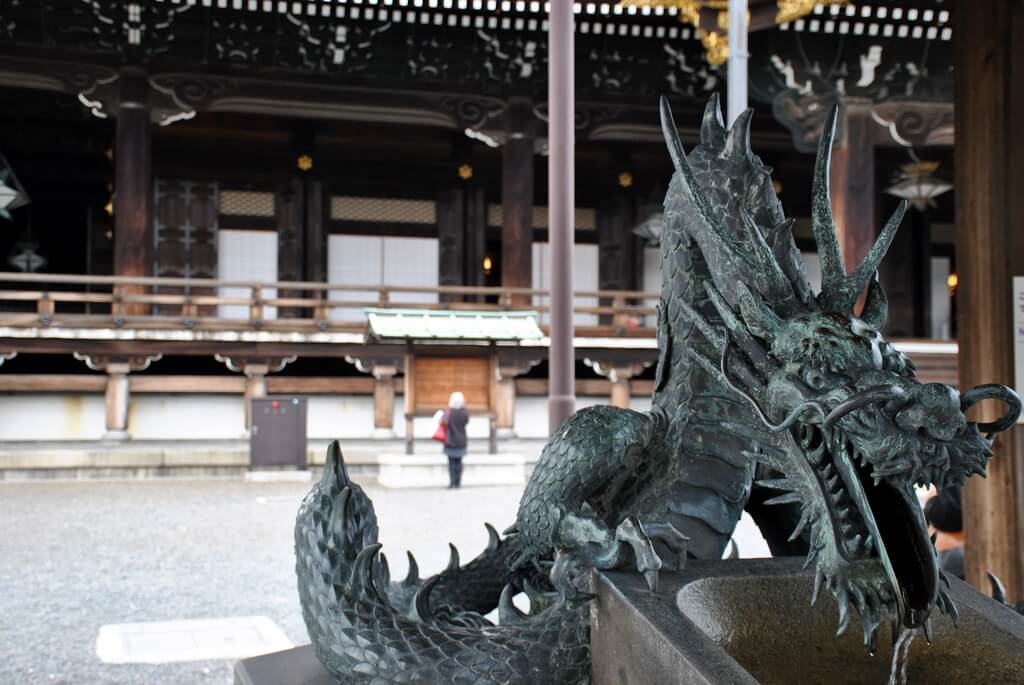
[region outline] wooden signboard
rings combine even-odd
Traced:
[[[438,410],[446,408],[452,392],[458,391],[464,394],[467,408],[472,416],[488,416],[491,425],[490,438],[490,452],[495,453],[494,434],[494,422],[496,414],[496,359],[493,355],[485,356],[422,356],[408,354],[405,363],[406,451],[411,455],[413,448],[413,418],[431,416]]]

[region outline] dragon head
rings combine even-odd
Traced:
[[[960,484],[971,474],[984,474],[994,435],[1014,424],[1022,409],[1019,397],[1005,386],[980,386],[962,394],[949,385],[917,381],[913,364],[881,336],[887,305],[876,271],[903,217],[905,202],[889,220],[861,265],[847,274],[837,239],[829,199],[828,168],[838,110],[828,116],[819,149],[813,188],[812,227],[822,268],[822,292],[813,295],[793,240],[790,223],[764,208],[778,201],[763,178],[746,186],[755,189],[724,209],[712,202],[694,171],[713,153],[732,158],[730,169],[749,168],[752,175],[766,175],[761,163],[740,163],[750,157],[749,146],[714,145],[725,136],[714,101],[703,125],[702,143],[692,167],[684,153],[666,104],[662,105],[663,126],[678,173],[679,204],[692,210],[678,222],[698,246],[712,277],[704,283],[708,302],[702,307],[682,305],[682,316],[700,330],[708,345],[687,350],[708,375],[733,391],[749,409],[750,425],[734,429],[754,434],[749,455],[782,475],[761,484],[784,492],[767,503],[799,505],[800,516],[790,540],[805,536],[809,549],[807,564],[817,564],[813,603],[823,584],[835,597],[839,611],[839,634],[847,629],[853,606],[861,617],[865,642],[873,651],[883,614],[909,628],[925,627],[935,607],[956,618],[956,609],[941,583],[936,556],[913,486]],[[1008,407],[1002,418],[989,424],[967,419],[968,408],[983,399],[1001,400]],[[855,314],[857,301],[867,291],[862,309]],[[748,126],[749,115],[736,123]]]

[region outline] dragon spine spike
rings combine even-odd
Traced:
[[[499,614],[499,623],[502,625],[512,625],[523,622],[528,615],[519,610],[514,604],[512,600],[513,594],[512,585],[506,585],[502,591],[499,602],[498,610]]]
[[[715,147],[723,147],[726,133],[718,93],[713,93],[706,106],[702,121],[700,135],[701,143]]]
[[[419,569],[418,564],[412,552],[407,550],[408,568],[408,572],[406,578],[402,581],[404,585],[408,587],[416,585],[419,581]]]
[[[488,543],[486,549],[487,552],[492,552],[498,549],[501,541],[496,529],[489,523],[484,524],[488,534]]]
[[[766,339],[771,339],[779,329],[783,328],[783,321],[762,299],[758,294],[750,290],[744,282],[740,281],[736,284],[738,294],[740,314],[750,331],[759,337]]]
[[[423,583],[415,593],[413,601],[414,610],[421,621],[428,622],[433,622],[434,618],[430,606],[430,595],[432,590],[439,580],[440,576],[435,575]]]
[[[705,281],[705,289],[708,295],[723,321],[748,357],[757,364],[771,364],[763,345],[750,335],[746,327],[726,301],[712,281]]]
[[[753,154],[750,144],[750,125],[753,114],[753,109],[746,109],[738,115],[728,130],[723,151],[723,156],[728,159],[734,159],[739,158],[749,160],[753,158]]]
[[[379,542],[365,547],[358,555],[352,566],[348,584],[353,594],[357,595],[364,593],[374,598],[380,599],[373,581],[373,567],[375,558],[382,546]]]
[[[453,543],[449,543],[450,553],[449,561],[445,571],[450,572],[457,571],[460,566],[460,556],[457,548]]]
[[[378,591],[385,595],[390,584],[391,580],[389,564],[385,554],[382,551],[379,556],[379,563],[374,566],[374,578]]]

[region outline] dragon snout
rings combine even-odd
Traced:
[[[915,387],[910,394],[909,402],[896,413],[894,420],[899,427],[907,432],[921,433],[938,440],[949,441],[966,429],[966,419],[961,409],[961,398],[956,390],[943,384],[931,383]]]

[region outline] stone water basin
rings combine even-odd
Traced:
[[[649,683],[830,684],[838,683],[884,685],[888,682],[893,645],[888,624],[880,629],[878,654],[870,656],[863,645],[859,618],[854,616],[845,635],[836,640],[837,610],[831,596],[823,589],[816,608],[809,605],[814,575],[800,571],[800,559],[768,559],[691,562],[683,573],[663,575],[658,594],[652,595],[637,575],[613,572],[595,577],[594,584],[598,597],[592,608],[593,685],[637,685]],[[962,616],[958,629],[944,615],[933,618],[934,643],[929,646],[921,633],[910,644],[907,683],[1024,683],[1024,618],[954,578],[950,592]]]

